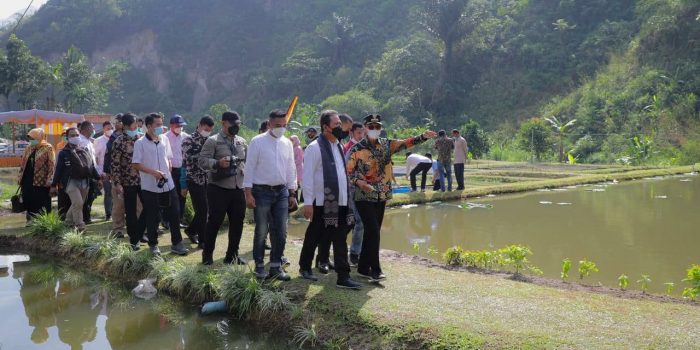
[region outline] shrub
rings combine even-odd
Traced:
[[[618,277],[618,284],[621,290],[626,290],[628,286],[629,282],[629,279],[627,275],[623,274]]]
[[[42,211],[42,212],[34,216],[30,222],[29,231],[29,235],[33,237],[40,237],[53,239],[62,237],[68,229],[61,220],[60,217],[56,211],[48,212]]]
[[[641,286],[641,289],[643,293],[646,293],[648,289],[649,284],[652,281],[649,275],[642,275],[640,280],[637,280],[637,284],[638,282]]]
[[[528,263],[527,257],[532,255],[532,251],[527,247],[520,245],[508,245],[502,252],[506,259],[506,263],[512,266],[515,270],[515,274],[518,275],[520,274],[520,270],[524,268]]]
[[[690,299],[694,301],[700,293],[700,265],[694,264],[687,271],[687,278],[683,279],[683,281],[689,283],[691,287],[685,287],[682,294],[683,296]]]
[[[581,280],[585,277],[587,277],[593,272],[597,272],[599,271],[595,263],[591,261],[585,259],[580,261],[579,260],[578,273],[579,271],[579,276]]]
[[[460,246],[456,246],[448,249],[443,255],[443,259],[447,265],[456,266],[462,265],[462,261],[461,257],[463,252],[462,248]]]

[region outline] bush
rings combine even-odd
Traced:
[[[61,220],[60,217],[56,211],[48,212],[42,211],[42,212],[34,216],[31,221],[29,231],[29,235],[35,237],[51,238],[53,239],[62,237],[67,232],[67,228]]]
[[[519,147],[526,152],[530,152],[535,156],[537,160],[541,160],[543,155],[551,152],[553,144],[551,137],[551,131],[547,124],[541,118],[534,118],[522,123],[517,137]]]
[[[482,158],[482,156],[488,153],[490,149],[489,141],[487,136],[483,129],[481,129],[479,123],[473,120],[469,120],[468,122],[461,127],[462,131],[462,136],[466,139],[469,148],[469,152],[476,158]]]
[[[694,301],[700,293],[700,265],[694,264],[687,271],[687,278],[682,281],[690,283],[690,287],[685,288],[682,294],[685,297],[690,299]]]
[[[454,247],[448,248],[446,252],[443,255],[443,259],[447,265],[456,266],[462,265],[462,257],[463,251],[461,247],[460,246],[456,246]]]

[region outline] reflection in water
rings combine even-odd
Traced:
[[[420,254],[428,257],[428,249],[432,246],[442,253],[449,247],[460,245],[465,249],[497,249],[510,244],[522,244],[530,246],[534,254],[530,260],[550,277],[558,278],[562,259],[571,258],[575,271],[578,261],[586,258],[597,263],[601,271],[592,275],[584,282],[591,284],[599,282],[612,287],[617,286],[617,277],[624,273],[634,282],[643,274],[650,275],[652,279],[650,290],[659,293],[665,292],[664,282],[673,282],[678,286],[684,285],[685,271],[691,263],[700,263],[700,214],[700,176],[682,176],[622,183],[611,183],[486,198],[471,201],[489,205],[484,207],[455,203],[435,203],[408,209],[387,209],[382,231],[381,248],[414,254],[413,243],[421,245]],[[290,235],[302,237],[305,224],[290,225]],[[638,287],[636,283],[631,283],[630,288]],[[678,295],[682,288],[675,288]]]
[[[219,317],[200,317],[194,312],[166,297],[160,296],[150,301],[143,301],[133,298],[127,290],[120,286],[111,285],[104,281],[94,280],[74,271],[58,267],[54,264],[29,261],[27,256],[7,255],[0,258],[11,273],[0,277],[0,349],[225,349],[265,349],[286,347],[284,343],[277,343],[255,333],[244,324]]]

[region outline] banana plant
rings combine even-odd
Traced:
[[[544,119],[550,124],[557,134],[558,138],[559,158],[560,163],[564,162],[564,138],[571,130],[577,119],[573,119],[567,122],[561,121],[555,116],[551,117],[545,117]]]

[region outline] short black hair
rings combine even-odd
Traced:
[[[81,131],[86,129],[90,126],[92,126],[92,124],[91,122],[86,120],[87,121],[83,121],[80,123],[78,125],[79,130],[81,130]]]
[[[227,121],[231,122],[242,119],[241,118],[240,115],[235,111],[225,111],[227,112],[223,112],[221,117],[222,119],[222,121]]]
[[[147,126],[151,125],[154,123],[155,119],[162,119],[163,117],[163,116],[157,113],[151,113],[147,115],[144,121],[144,124]]]
[[[445,136],[446,134],[445,130],[440,130],[438,133],[439,136]]]
[[[272,110],[269,115],[269,119],[273,119],[286,118],[286,112],[278,109],[274,109],[276,110]]]
[[[211,116],[207,115],[206,115],[202,117],[199,122],[199,125],[205,125],[211,127],[213,127],[215,123],[213,118]]]
[[[320,124],[321,128],[325,125],[330,125],[331,116],[338,115],[338,112],[334,110],[325,110],[321,112],[320,117]]]
[[[426,153],[425,156],[430,159],[432,159],[432,154],[430,153]]]
[[[411,152],[407,152],[405,156],[406,156],[407,159],[412,153],[413,152]]]
[[[353,132],[357,130],[357,129],[361,129],[364,128],[363,124],[362,124],[358,122],[354,122],[351,128],[351,132]]]
[[[343,113],[338,115],[342,123],[352,123],[353,121],[352,117],[350,115]]]
[[[261,123],[258,131],[262,133],[263,132],[267,131],[269,128],[269,122],[270,121],[266,120]]]
[[[123,115],[121,119],[124,126],[129,126],[133,124],[140,118],[132,113],[127,113]]]
[[[68,127],[70,128],[66,129],[65,134],[67,136],[71,130],[74,130],[78,131],[78,128],[76,127]]]
[[[103,127],[110,125],[108,126],[112,126],[112,125],[111,121],[106,121],[102,123],[102,127],[105,128]]]
[[[122,121],[122,118],[124,114],[120,113],[119,113],[112,117],[117,121]]]

